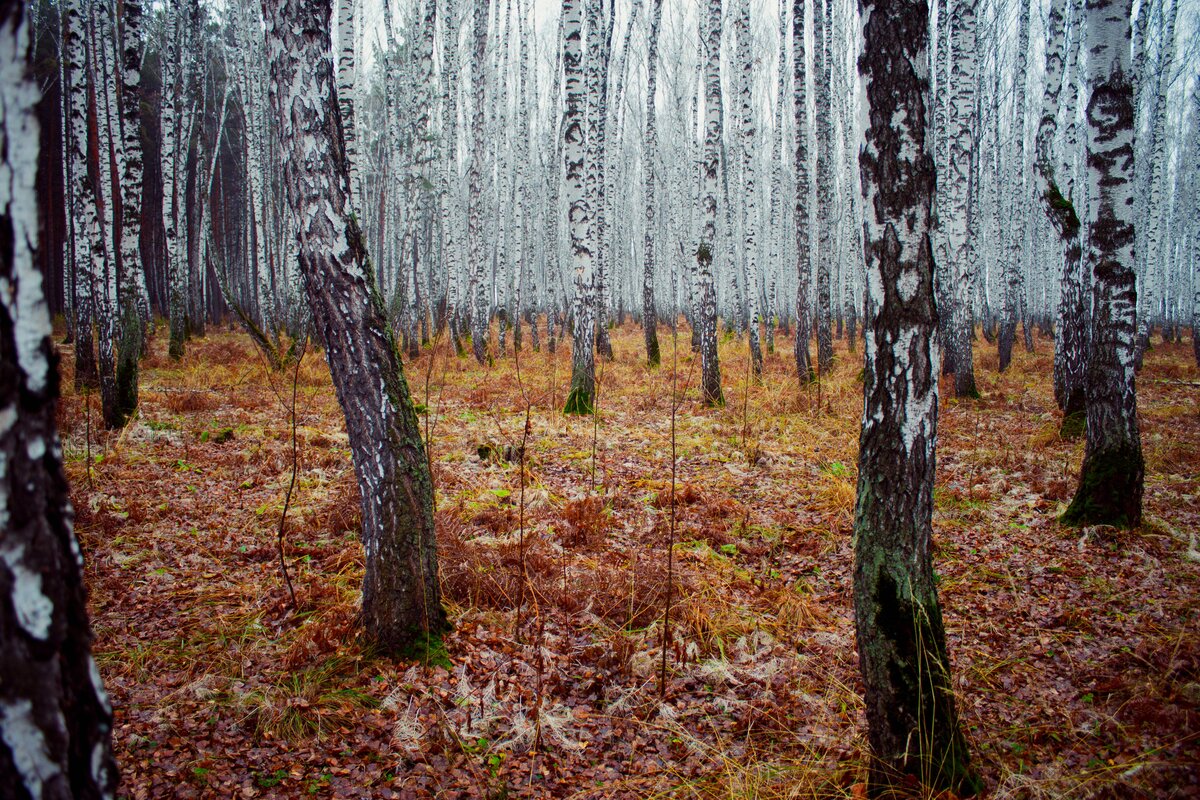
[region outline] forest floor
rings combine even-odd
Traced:
[[[570,347],[500,359],[488,368],[439,348],[406,367],[431,442],[443,592],[455,628],[427,664],[381,659],[355,637],[362,566],[357,493],[344,428],[322,354],[309,351],[298,370],[298,477],[287,517],[286,550],[300,612],[292,612],[275,553],[279,521],[291,475],[291,373],[271,375],[245,336],[218,332],[190,342],[183,361],[169,362],[161,335],[143,365],[140,414],[123,432],[98,431],[98,403],[71,391],[71,355],[65,346],[60,426],[87,567],[97,660],[116,709],[115,741],[124,797],[755,798],[860,797],[867,755],[851,600],[853,511],[861,404],[861,357],[839,340],[837,368],[818,387],[798,387],[787,337],[767,356],[764,379],[747,390],[746,344],[731,338],[720,345],[727,407],[707,410],[697,403],[698,365],[681,334],[678,358],[677,475],[675,545],[670,566],[672,341],[664,328],[664,366],[645,367],[638,327],[614,331],[615,362],[601,362],[598,418],[563,416]],[[1084,442],[1060,440],[1051,388],[1052,342],[1042,340],[998,376],[995,349],[979,340],[976,363],[982,400],[958,402],[943,383],[935,512],[935,559],[961,717],[990,796],[999,798],[1200,797],[1200,552],[1200,387],[1189,345],[1156,345],[1137,381],[1146,471],[1145,524],[1135,531],[1065,529],[1055,521],[1071,497]],[[668,569],[673,574],[665,688],[659,685]],[[523,464],[518,452],[529,411]]]

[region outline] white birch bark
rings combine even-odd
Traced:
[[[595,175],[589,175],[584,128],[587,98],[583,84],[582,17],[581,0],[563,0],[563,61],[566,102],[563,130],[566,197],[574,278],[574,325],[571,386],[564,410],[568,413],[588,414],[594,411],[595,382],[594,347],[596,322],[594,293],[594,241],[592,216],[587,181]],[[592,83],[589,72],[589,96]]]
[[[1134,262],[1135,228],[1134,154],[1135,150],[1133,91],[1130,57],[1131,0],[1091,0],[1086,7],[1088,189],[1094,201],[1089,221],[1088,259],[1095,283],[1095,318],[1087,374],[1087,444],[1077,492],[1062,520],[1069,524],[1107,524],[1136,528],[1141,518],[1144,468],[1137,417],[1135,365],[1137,295]]]
[[[948,149],[947,172],[941,193],[945,203],[939,203],[939,221],[945,231],[950,258],[954,261],[953,305],[947,345],[953,352],[956,394],[960,397],[978,397],[974,376],[971,335],[973,325],[972,296],[976,278],[970,240],[972,173],[975,157],[977,36],[976,0],[955,0],[951,14],[951,38],[954,56],[951,60],[949,87],[951,97],[948,115]]]
[[[716,340],[717,316],[715,288],[713,278],[713,257],[717,247],[717,196],[721,159],[722,125],[723,109],[721,87],[722,0],[708,0],[706,13],[700,13],[699,23],[704,65],[704,143],[701,167],[701,234],[696,253],[696,278],[700,335],[702,400],[706,405],[719,406],[724,404]]]

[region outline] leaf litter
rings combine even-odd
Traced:
[[[275,558],[274,540],[291,466],[286,380],[267,372],[244,337],[223,333],[192,342],[182,362],[168,361],[157,339],[143,367],[142,408],[125,432],[101,433],[93,397],[90,446],[85,398],[68,390],[58,412],[88,576],[97,661],[116,706],[115,741],[125,797],[605,797],[760,798],[861,796],[867,756],[851,603],[853,506],[861,393],[858,355],[844,351],[820,388],[797,386],[784,336],[760,383],[745,384],[745,343],[723,343],[727,408],[703,409],[690,386],[677,416],[676,530],[665,692],[660,697],[670,502],[670,367],[650,369],[641,362],[638,328],[614,330],[617,359],[602,366],[598,419],[563,417],[570,351],[523,353],[483,368],[439,345],[405,368],[428,427],[437,494],[441,581],[454,628],[427,664],[382,659],[358,639],[356,615],[362,571],[357,491],[344,428],[322,357],[310,356],[299,369],[299,480],[289,515],[287,553],[300,608],[290,609]],[[1017,353],[1008,373],[996,375],[994,353],[979,354],[981,401],[959,402],[943,386],[935,510],[935,559],[960,710],[977,763],[994,797],[1188,797],[1200,781],[1200,640],[1194,534],[1200,527],[1200,394],[1173,379],[1196,373],[1185,345],[1156,346],[1139,380],[1141,425],[1147,465],[1145,523],[1137,531],[1063,529],[1055,520],[1070,500],[1083,442],[1060,440],[1050,385],[1052,343],[1042,340],[1036,354]],[[696,371],[682,336],[680,384]],[[529,437],[520,451],[527,402],[531,405]]]

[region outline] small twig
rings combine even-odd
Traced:
[[[90,387],[84,386],[84,393],[85,415],[85,437],[86,441],[85,450],[86,466],[89,491],[94,491],[94,485],[92,475],[92,465],[90,431]]]
[[[307,349],[308,337],[304,335],[300,351],[296,358],[293,376],[291,403],[289,409],[292,454],[291,475],[279,524],[277,539],[277,547],[281,572],[289,594],[293,611],[298,611],[298,605],[293,585],[287,567],[284,550],[285,524],[298,472],[298,444],[296,411],[298,387],[298,377],[301,365]]]

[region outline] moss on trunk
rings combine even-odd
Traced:
[[[1078,489],[1069,507],[1059,519],[1065,525],[1110,525],[1126,528],[1136,527],[1140,523],[1144,468],[1144,463],[1140,450],[1128,443],[1109,448],[1099,449],[1085,457]]]

